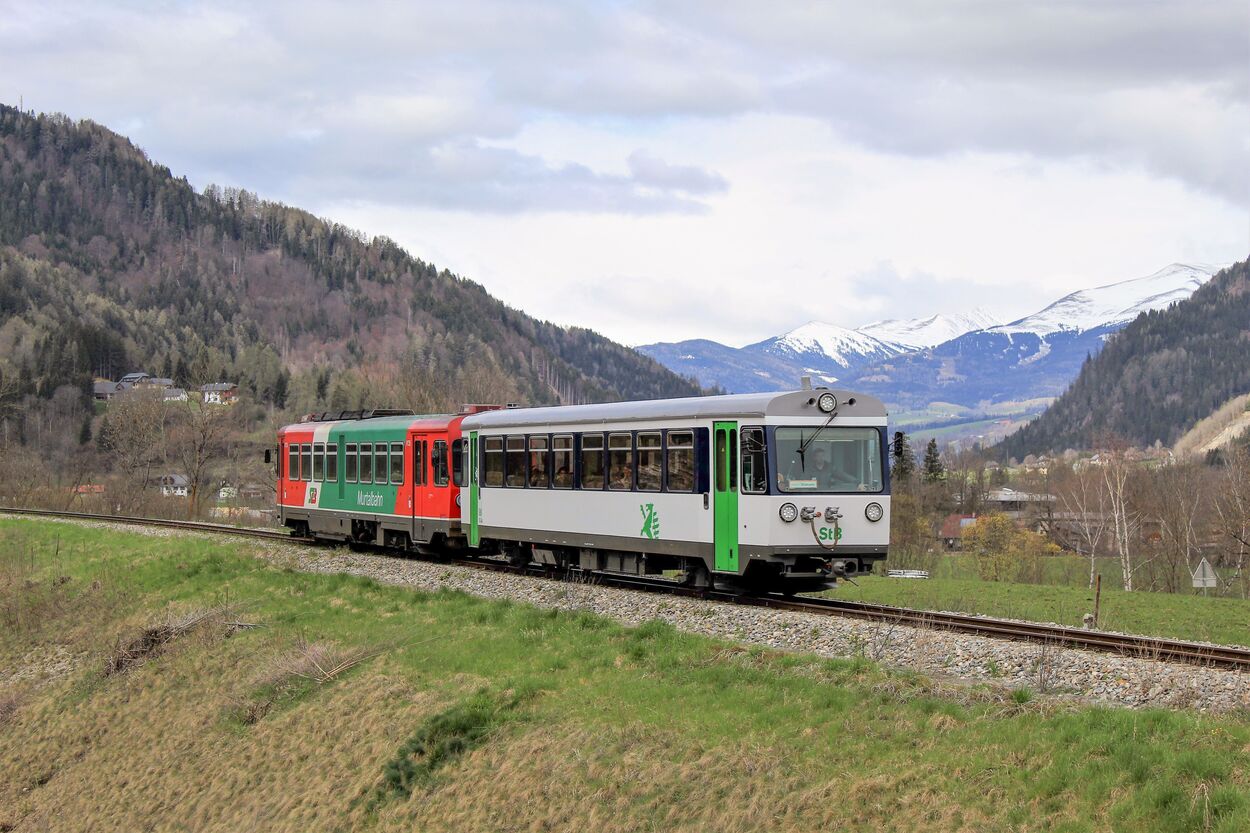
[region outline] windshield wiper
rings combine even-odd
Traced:
[[[804,461],[804,471],[805,469],[805,461],[804,456],[806,451],[825,428],[827,428],[836,414],[836,411],[831,413],[824,424],[814,432],[814,434],[807,440],[801,443],[798,451],[801,461]]]

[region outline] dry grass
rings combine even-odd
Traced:
[[[0,728],[2,728],[12,720],[23,703],[25,698],[17,688],[6,689],[0,692]]]
[[[641,723],[619,728],[547,726],[503,738],[466,756],[453,778],[378,812],[376,828],[383,831],[554,830],[618,832],[644,830],[687,831],[809,831],[827,829],[869,829],[893,831],[987,829],[989,818],[960,808],[954,799],[932,792],[918,797],[912,789],[897,789],[918,776],[907,772],[890,779],[868,775],[848,759],[840,772],[815,778],[782,748],[748,742],[703,746],[684,733],[663,731]]]
[[[11,725],[0,762],[0,822],[40,831],[82,830],[87,819],[92,830],[249,830],[298,831],[335,829],[350,811],[351,798],[375,786],[382,763],[402,741],[406,729],[438,709],[431,695],[413,690],[406,682],[375,673],[353,675],[349,686],[327,686],[294,709],[274,713],[241,733],[217,728],[229,681],[243,675],[254,657],[225,642],[214,652],[185,651],[143,666],[141,673],[119,676],[91,694],[90,707],[62,710],[48,697],[35,709],[23,709]],[[72,687],[66,685],[59,694],[73,696]]]
[[[358,648],[346,649],[331,642],[310,642],[301,636],[293,647],[280,653],[263,665],[254,677],[248,694],[234,697],[227,714],[246,726],[257,723],[277,707],[293,704],[317,687],[331,682],[384,651]]]
[[[143,627],[138,633],[125,638],[118,638],[106,659],[103,671],[105,676],[125,673],[146,660],[161,653],[172,643],[192,633],[205,633],[212,637],[228,637],[239,630],[260,626],[256,623],[239,621],[236,615],[237,605],[222,605],[206,609],[198,609],[167,617],[163,621]]]

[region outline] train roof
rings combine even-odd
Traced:
[[[329,425],[335,430],[403,430],[422,429],[433,430],[446,429],[451,422],[460,415],[454,414],[409,414],[405,415],[375,417],[363,419],[316,420],[287,425],[279,430],[279,435],[289,431],[309,431]]]
[[[673,419],[796,417],[822,416],[814,402],[825,389],[682,398],[568,406],[555,406],[488,411],[466,417],[462,425],[463,431],[501,427],[620,422],[634,420],[643,421]],[[839,402],[837,415],[850,418],[885,418],[885,405],[876,397],[843,390],[831,390]]]

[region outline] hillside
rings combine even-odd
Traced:
[[[1250,394],[1234,397],[1195,424],[1174,444],[1173,451],[1179,457],[1204,456],[1209,453],[1235,445],[1239,440],[1250,442]]]
[[[1088,448],[1111,434],[1137,445],[1174,444],[1190,427],[1230,399],[1250,391],[1250,363],[1245,359],[1250,348],[1250,261],[1243,261],[1220,272],[1186,299],[1165,309],[1145,313],[1111,338],[1097,356],[1087,358],[1073,384],[1038,419],[1005,440],[1000,447],[1006,455],[1014,457],[1069,448]]]
[[[987,685],[963,686],[883,669],[867,659],[826,660],[687,634],[655,619],[633,628],[581,610],[553,610],[448,591],[427,592],[350,576],[301,573],[269,545],[206,538],[150,536],[71,525],[5,520],[0,525],[0,821],[3,830],[390,831],[805,831],[824,830],[937,831],[1055,829],[1073,831],[1245,830],[1246,750],[1250,728],[1240,717],[1057,704],[1021,688],[1011,697]]]
[[[262,403],[299,408],[405,405],[423,410],[456,406],[460,401],[572,402],[693,395],[701,389],[645,357],[583,328],[566,328],[532,318],[495,300],[479,285],[413,257],[387,238],[376,238],[241,190],[210,187],[200,194],[124,138],[94,123],[53,115],[31,115],[0,104],[0,371],[22,393],[47,397],[62,385],[88,391],[92,375],[114,378],[134,369],[169,376],[182,386],[230,378]]]

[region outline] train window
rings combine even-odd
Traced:
[[[525,438],[521,436],[508,436],[506,440],[506,482],[507,487],[524,488],[526,480],[526,467]]]
[[[413,471],[413,483],[416,485],[424,485],[426,482],[426,467],[425,460],[426,456],[427,444],[425,440],[413,440],[413,456],[414,460]]]
[[[764,432],[763,428],[743,428],[741,432],[741,476],[743,493],[763,494],[767,492],[768,488]]]
[[[390,443],[390,472],[391,482],[395,484],[403,484],[404,480],[404,443]]]
[[[374,466],[373,477],[374,483],[380,484],[384,484],[388,482],[388,448],[386,443],[374,443]]]
[[[671,492],[694,492],[695,484],[694,438],[692,431],[669,431],[667,435],[666,469],[667,479],[667,490]]]
[[[583,434],[581,440],[581,471],[580,488],[600,490],[604,488],[606,471],[604,451],[604,438],[602,434]]]
[[[465,487],[469,481],[467,476],[468,470],[467,439],[461,438],[453,441],[451,449],[451,472],[453,485],[457,487]]]
[[[440,487],[446,487],[449,481],[448,460],[448,447],[446,441],[442,440],[433,441],[431,457],[434,485]]]
[[[338,482],[338,448],[337,444],[326,444],[325,471],[325,481]]]
[[[534,488],[547,488],[550,482],[550,461],[548,453],[548,438],[544,436],[529,436],[528,441],[528,447],[529,487]]]
[[[349,443],[345,445],[345,481],[349,483],[355,483],[357,480],[357,445]]]
[[[882,490],[880,431],[870,427],[834,427],[819,429],[792,427],[777,427],[775,434],[775,449],[777,456],[778,490],[782,492],[806,491],[820,493],[874,492]]]
[[[364,443],[359,445],[359,453],[358,457],[359,461],[359,483],[371,483],[373,480],[372,471],[373,473],[373,449],[372,444]]]
[[[287,479],[293,481],[299,479],[299,448],[298,444],[290,443],[288,447]]]
[[[727,457],[729,472],[729,488],[731,492],[737,489],[737,458],[738,454],[737,429],[729,429],[728,436],[729,449]]]
[[[637,438],[638,453],[637,458],[637,488],[641,491],[659,491],[661,487],[662,464],[661,436],[659,432],[638,433]]]
[[[317,443],[314,445],[313,458],[313,480],[318,481],[323,481],[324,477],[325,443]]]
[[[609,435],[609,488],[613,490],[632,490],[634,483],[633,460],[633,436],[628,433],[615,433]]]
[[[308,481],[312,479],[312,467],[311,463],[312,457],[312,444],[301,444],[301,465],[300,465],[301,479]]]
[[[483,454],[484,486],[504,486],[504,441],[502,437],[486,437],[483,442]]]
[[[554,470],[552,485],[556,488],[571,488],[573,484],[573,437],[569,435],[559,435],[552,438],[553,458],[552,466]]]
[[[727,431],[723,429],[718,429],[715,434],[715,488],[717,492],[726,492],[728,485],[727,462],[728,457],[727,442]]]

